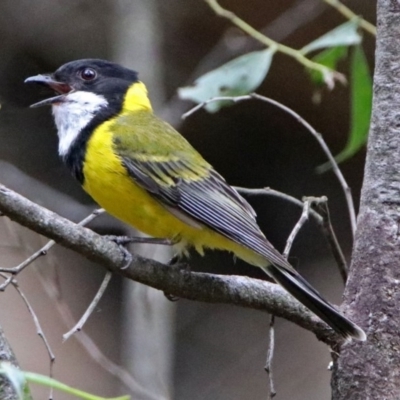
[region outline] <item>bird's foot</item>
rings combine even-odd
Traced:
[[[163,291],[165,298],[166,296],[166,299],[172,302],[176,302],[181,299],[180,298],[164,291],[164,293]]]
[[[158,238],[140,237],[134,237],[119,235],[104,235],[105,238],[114,242],[121,248],[124,253],[125,258],[126,262],[122,269],[128,268],[132,261],[132,255],[124,246],[131,243],[137,243],[141,244],[146,243],[146,244],[167,245],[173,245],[175,242],[169,239]]]
[[[119,246],[123,253],[125,262],[123,266],[120,268],[123,270],[127,269],[131,264],[133,258],[131,253],[123,245],[116,242],[118,246]]]
[[[187,262],[182,262],[180,257],[178,255],[174,255],[167,264],[172,267],[177,268],[180,270],[187,271],[191,271],[190,266]],[[170,301],[175,302],[179,300],[180,298],[164,291],[164,296]]]
[[[191,269],[191,268],[189,264],[185,262],[182,261],[180,256],[176,255],[172,257],[167,264],[168,265],[172,267],[176,268],[180,270],[189,271],[190,273]]]

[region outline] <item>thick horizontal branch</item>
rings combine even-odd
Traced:
[[[231,276],[192,272],[178,267],[164,265],[158,262],[133,255],[130,267],[124,268],[126,261],[124,252],[118,245],[87,228],[79,226],[72,222],[34,203],[0,184],[0,212],[24,226],[55,241],[65,247],[74,250],[89,259],[104,266],[109,270],[125,277],[182,298],[211,303],[225,303],[265,311],[286,319],[312,332],[321,340],[330,345],[335,344],[339,339],[327,325],[321,321],[280,287],[275,284],[247,277]]]

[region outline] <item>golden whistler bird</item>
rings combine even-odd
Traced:
[[[102,207],[119,219],[152,237],[169,239],[174,242],[177,254],[186,253],[192,246],[202,255],[205,248],[224,250],[231,252],[244,261],[262,269],[299,301],[312,311],[343,337],[365,340],[366,336],[363,330],[345,317],[326,301],[319,294],[287,261],[270,243],[257,225],[254,210],[174,128],[153,114],[145,85],[139,81],[137,73],[112,62],[95,59],[85,59],[67,63],[52,74],[30,77],[25,81],[43,84],[55,91],[57,95],[32,105],[32,107],[51,105],[59,139],[59,155],[86,192]]]

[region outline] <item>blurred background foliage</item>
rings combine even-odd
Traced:
[[[178,98],[177,88],[189,86],[204,74],[248,53],[265,49],[263,45],[246,35],[226,19],[218,18],[204,0],[0,0],[0,181],[26,196],[76,221],[88,214],[93,205],[58,159],[56,135],[49,109],[29,109],[28,105],[38,100],[38,90],[22,83],[27,76],[53,71],[65,62],[81,58],[107,58],[137,70],[148,87],[156,112],[175,126],[231,184],[246,187],[271,187],[299,198],[305,195],[328,195],[333,223],[342,246],[348,254],[351,248],[351,234],[346,205],[339,185],[332,172],[317,175],[316,168],[327,162],[322,151],[306,130],[286,114],[270,105],[254,100],[223,108],[213,115],[202,110],[182,121],[181,115],[195,104]],[[102,278],[102,271],[68,251],[58,248],[49,256],[39,261],[19,278],[20,284],[38,314],[56,354],[55,377],[66,383],[106,396],[131,393],[133,398],[216,399],[265,399],[268,392],[268,379],[263,369],[268,337],[268,317],[262,313],[220,305],[205,305],[182,300],[173,305],[151,289],[114,279],[99,307],[84,329],[110,359],[123,364],[152,395],[146,394],[133,386],[127,387],[97,364],[74,338],[63,344],[61,334],[68,330],[60,318],[59,301],[68,304],[77,320],[94,294]],[[257,80],[257,92],[275,99],[292,108],[322,133],[333,153],[352,157],[340,165],[358,202],[363,170],[364,150],[356,152],[365,140],[366,118],[356,118],[368,110],[368,68],[372,72],[374,44],[373,36],[359,30],[363,52],[356,46],[345,52],[342,41],[322,52],[314,52],[309,56],[345,74],[348,85],[337,82],[332,90],[321,84],[321,76],[313,76],[318,82],[312,82],[309,72],[295,60],[277,52],[262,70],[266,78]],[[225,0],[220,3],[272,39],[299,50],[346,22],[345,18],[321,0]],[[277,399],[329,399],[329,351],[311,335],[284,321],[277,321],[275,364]],[[49,368],[46,353],[18,296],[9,289],[0,295],[0,321],[24,370],[46,373]],[[339,276],[324,240],[311,221],[295,241],[290,260],[329,299],[339,303],[342,290]],[[252,197],[250,201],[258,213],[258,221],[269,239],[280,251],[301,211],[277,199]],[[2,219],[0,227],[0,260],[4,266],[14,266],[41,245],[43,239]],[[210,253],[204,258],[193,256],[190,262],[193,269],[229,274],[244,274],[264,279],[263,274],[226,254]],[[362,0],[349,0],[344,4],[371,22],[375,20],[375,3]],[[101,232],[122,232],[125,228],[111,218],[101,217],[91,227]],[[57,295],[51,298],[41,284],[40,273],[56,282]],[[148,248],[143,250],[149,257],[160,250]],[[354,131],[363,131],[365,136],[354,136]]]

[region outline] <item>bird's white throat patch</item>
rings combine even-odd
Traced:
[[[56,126],[58,131],[59,143],[59,152],[60,156],[65,156],[68,152],[71,146],[82,130],[92,119],[100,109],[107,106],[108,102],[103,96],[84,91],[77,91],[66,95],[64,101],[53,105],[52,109]]]

